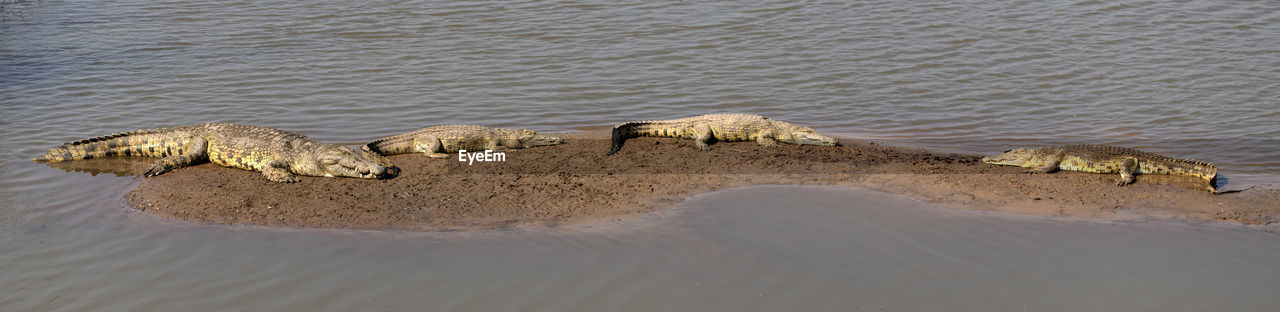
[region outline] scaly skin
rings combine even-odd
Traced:
[[[395,174],[395,168],[382,156],[339,145],[322,143],[299,134],[272,128],[225,123],[201,124],[112,134],[64,144],[33,160],[43,162],[49,162],[118,156],[141,156],[162,158],[159,162],[144,175],[150,177],[206,160],[219,165],[262,172],[268,180],[287,183],[300,181],[297,175],[335,177],[379,178]]]
[[[1061,170],[1096,173],[1119,173],[1121,177],[1116,182],[1118,186],[1133,183],[1137,174],[1153,174],[1182,175],[1198,177],[1207,181],[1207,190],[1213,193],[1219,193],[1215,187],[1217,168],[1212,164],[1196,160],[1174,158],[1123,147],[1100,145],[1065,145],[1052,147],[1015,149],[996,156],[983,157],[982,161],[989,164],[1018,166],[1026,168],[1032,168],[1032,172],[1045,173]]]
[[[543,135],[531,130],[523,129],[518,130],[494,128],[472,125],[441,125],[426,128],[373,141],[364,145],[364,150],[383,155],[389,155],[413,153],[424,153],[431,158],[448,158],[449,154],[462,150],[491,150],[496,151],[562,144],[564,140],[558,137]]]
[[[693,139],[700,150],[709,150],[710,140],[729,142],[754,141],[763,146],[777,146],[779,142],[801,145],[838,146],[838,139],[816,133],[812,128],[800,126],[785,122],[774,120],[763,116],[746,114],[710,114],[679,119],[656,121],[641,121],[624,123],[614,127],[612,133],[612,148],[606,155],[611,155],[619,151],[627,139],[644,136]]]

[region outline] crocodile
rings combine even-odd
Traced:
[[[322,143],[297,133],[272,128],[226,123],[201,124],[117,133],[66,143],[33,160],[40,162],[52,162],[118,156],[140,156],[162,158],[144,175],[150,177],[205,161],[228,167],[259,171],[270,181],[288,183],[301,181],[298,175],[332,177],[379,178],[395,175],[396,169],[383,156],[340,145]]]
[[[778,142],[803,145],[835,146],[839,144],[836,138],[820,134],[810,127],[804,127],[758,115],[744,114],[710,114],[678,119],[654,121],[636,121],[619,124],[612,129],[612,149],[605,155],[612,155],[619,151],[627,139],[638,137],[660,137],[693,139],[700,150],[709,150],[711,141],[734,142],[754,141],[763,146],[778,146]]]
[[[1125,147],[1102,145],[1062,145],[1037,148],[1024,148],[1009,150],[1000,155],[983,157],[982,161],[989,164],[1018,166],[1026,168],[1031,168],[1033,172],[1046,173],[1061,170],[1096,173],[1119,173],[1120,177],[1115,184],[1123,186],[1134,182],[1136,174],[1153,174],[1180,175],[1197,177],[1207,181],[1207,190],[1215,194],[1220,193],[1215,186],[1218,169],[1212,164],[1198,160],[1173,158]]]
[[[410,132],[379,139],[365,144],[361,149],[382,155],[391,155],[421,152],[432,158],[448,158],[449,154],[461,150],[487,150],[498,151],[506,149],[517,149],[560,144],[565,143],[562,138],[540,134],[534,131],[525,129],[504,129],[473,125],[438,125],[424,128]]]

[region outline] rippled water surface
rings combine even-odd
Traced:
[[[957,151],[991,153],[1015,143],[1081,142],[1126,144],[1178,156],[1213,160],[1241,181],[1280,182],[1280,90],[1280,4],[1270,1],[985,1],[942,3],[897,1],[738,3],[643,2],[628,4],[441,2],[222,2],[152,1],[97,3],[43,1],[18,7],[24,14],[0,24],[0,87],[3,91],[6,152],[26,156],[65,140],[114,131],[213,121],[228,121],[280,127],[331,140],[358,141],[441,123],[468,123],[553,130],[607,126],[624,120],[670,118],[710,112],[751,112],[802,123],[846,136],[901,140]]]
[[[772,302],[846,310],[845,301],[821,301],[833,291],[882,293],[922,284],[906,282],[852,286],[824,276],[792,288],[785,276],[833,271],[835,276],[867,278],[961,276],[992,283],[999,274],[967,265],[859,270],[900,261],[890,249],[884,258],[848,258],[845,235],[822,236],[814,246],[781,240],[824,232],[737,231],[734,224],[685,220],[691,226],[722,234],[665,235],[663,244],[643,235],[589,238],[563,233],[528,238],[516,234],[476,243],[448,236],[402,239],[377,235],[292,232],[172,224],[129,212],[119,200],[137,178],[67,173],[28,160],[61,142],[118,131],[217,121],[280,127],[327,141],[356,142],[442,123],[468,123],[558,131],[599,129],[624,120],[672,118],[711,112],[750,112],[808,125],[840,136],[967,153],[994,153],[1013,145],[1071,142],[1120,144],[1218,163],[1228,188],[1280,184],[1280,2],[1267,1],[987,1],[927,3],[917,1],[564,3],[408,2],[0,1],[0,174],[0,231],[3,243],[0,310],[89,309],[100,306],[148,310],[210,302],[214,308],[247,301],[266,307],[410,308],[414,298],[432,298],[446,308],[565,310],[701,306],[710,298],[741,298],[728,307],[783,308],[749,303]],[[1143,298],[1188,293],[1196,287],[1164,282],[1210,276],[1216,266],[1207,261],[1170,263],[1168,268],[1191,268],[1190,275],[1133,273],[1117,285],[1160,284]],[[1011,262],[1014,274],[1060,278],[1051,268]],[[1064,308],[1067,296],[1027,302],[1030,307]],[[913,241],[907,227],[873,233]],[[780,241],[755,243],[741,238],[777,234]],[[1275,281],[1274,268],[1265,271],[1248,282]],[[1109,257],[1117,251],[1062,243]],[[767,209],[750,215],[766,219],[787,218]],[[1095,230],[1062,225],[1067,237]],[[1255,235],[1214,230],[1208,238]],[[1093,260],[1047,259],[1069,267]],[[1054,249],[1029,246],[1033,255],[1054,255]],[[1120,229],[1118,233],[1148,238],[1146,230]],[[992,247],[979,240],[956,252]],[[773,267],[759,280],[744,272]],[[886,306],[929,308],[928,302]],[[776,301],[745,300],[753,295],[772,296]],[[946,297],[938,287],[920,293]],[[1189,252],[1170,246],[1155,253]],[[1262,304],[1268,295],[1241,301]],[[1232,258],[1230,264],[1250,263],[1252,259]],[[1172,230],[1193,237],[1200,230]],[[1143,311],[1143,301],[1125,301]],[[993,301],[1021,302],[1003,295]],[[734,218],[733,212],[707,218]]]

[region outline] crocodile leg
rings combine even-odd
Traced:
[[[149,170],[143,175],[149,177],[154,176],[179,168],[189,166],[199,160],[208,158],[207,153],[207,142],[202,138],[193,138],[188,142],[184,144],[191,149],[181,154],[168,156],[163,158],[159,161]]]
[[[1039,173],[1049,173],[1057,170],[1062,158],[1062,155],[1056,155],[1051,158],[1046,160],[1046,161],[1043,165],[1033,168],[1032,167],[1032,172]]]
[[[757,137],[756,142],[760,145],[768,147],[774,147],[779,146],[777,140],[773,139],[773,131],[767,131],[762,133]]]
[[[1119,171],[1121,178],[1117,180],[1117,185],[1123,186],[1134,182],[1135,178],[1134,172],[1138,169],[1138,159],[1130,157],[1123,160],[1120,165]]]
[[[424,152],[428,157],[435,158],[448,158],[449,155],[443,151],[443,144],[439,138],[435,136],[427,136],[419,139],[415,139],[414,143],[418,151]]]
[[[705,151],[710,150],[708,142],[713,136],[711,128],[708,124],[703,123],[695,125],[693,131],[696,135],[695,142],[696,146],[701,150]]]
[[[289,167],[287,163],[278,159],[270,162],[260,169],[261,171],[266,178],[271,181],[285,183],[290,183],[299,182],[300,178],[293,174],[288,168]]]
[[[501,145],[500,145],[498,140],[492,140],[492,139],[487,143],[485,148],[488,150],[495,151],[503,151],[506,149]]]

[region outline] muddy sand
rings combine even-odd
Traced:
[[[147,213],[194,222],[264,226],[439,231],[500,228],[518,226],[554,226],[573,223],[608,221],[659,211],[694,194],[732,187],[766,184],[839,185],[858,186],[976,210],[1102,219],[1182,219],[1192,221],[1220,220],[1253,225],[1280,222],[1280,190],[1255,188],[1238,193],[1215,195],[1200,190],[1203,182],[1191,177],[1140,175],[1136,184],[1121,187],[1113,184],[1117,176],[1071,172],[1032,174],[1021,168],[983,164],[979,155],[945,154],[845,140],[840,147],[795,146],[765,147],[752,143],[713,143],[711,151],[699,151],[690,140],[643,138],[631,139],[617,155],[605,156],[610,147],[605,133],[568,134],[564,145],[507,151],[504,162],[461,162],[456,159],[433,159],[417,153],[389,157],[402,171],[394,178],[380,180],[306,177],[299,183],[286,184],[270,182],[256,172],[203,164],[148,178],[125,197],[129,205]]]

